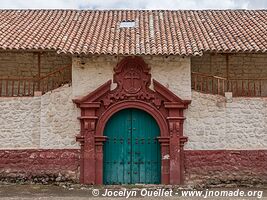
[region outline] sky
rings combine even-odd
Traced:
[[[0,0],[0,9],[170,9],[174,10],[179,9],[267,9],[267,0]]]

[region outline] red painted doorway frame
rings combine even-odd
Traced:
[[[191,101],[181,99],[165,87],[155,80],[153,80],[153,91],[149,88],[151,81],[151,77],[150,70],[141,57],[127,57],[120,61],[114,69],[114,75],[113,82],[118,84],[114,90],[111,90],[111,80],[105,83],[94,91],[87,95],[78,99],[73,100],[81,110],[80,120],[81,128],[80,134],[76,138],[81,144],[80,182],[84,184],[103,184],[103,145],[107,138],[103,135],[105,126],[109,118],[115,113],[123,109],[130,108],[135,108],[143,110],[149,113],[157,122],[160,128],[160,136],[158,139],[161,145],[161,178],[162,184],[183,184],[184,163],[184,154],[183,149],[184,143],[188,140],[183,135],[183,123],[185,119],[183,112]]]

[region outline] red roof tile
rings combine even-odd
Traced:
[[[163,54],[166,55],[196,55],[201,54],[206,51],[227,52],[267,52],[267,10],[230,10],[186,11],[151,11],[123,10],[107,11],[63,10],[0,10],[0,48],[5,49],[32,50],[36,49],[49,50],[55,50],[59,53],[84,54],[113,54],[136,55],[144,54],[153,55]],[[120,28],[120,21],[135,21],[136,28]]]

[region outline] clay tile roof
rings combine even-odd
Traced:
[[[109,10],[105,11],[75,10],[0,10],[0,49],[29,50],[39,49],[44,50],[55,50],[59,53],[84,54],[93,54],[152,55],[200,55],[204,52],[208,51],[221,52],[267,52],[267,10],[230,10],[176,11],[156,10],[152,11],[132,10]],[[121,26],[130,26],[134,24],[134,27],[127,27],[121,28],[120,23],[124,21],[133,23],[126,23]]]

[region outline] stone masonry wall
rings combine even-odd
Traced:
[[[79,148],[79,144],[75,140],[75,135],[79,133],[79,120],[77,119],[79,110],[72,102],[72,87],[65,85],[61,87],[45,94],[45,95],[38,97],[20,97],[0,98],[0,121],[1,119],[0,128],[0,149],[46,149],[56,149]]]
[[[37,97],[20,97],[0,98],[0,181],[16,181],[31,180],[35,182],[39,182],[46,183],[52,181],[65,181],[70,180],[75,182],[79,181],[80,155],[79,145],[76,141],[75,135],[79,133],[79,122],[77,118],[78,110],[72,101],[72,89],[69,85],[65,85],[41,96]]]
[[[267,54],[228,54],[229,60],[229,78],[267,78]],[[218,76],[227,77],[226,72],[226,54],[205,54],[200,57],[191,57],[191,68],[193,72],[197,72],[209,74]]]
[[[215,185],[228,184],[247,185],[254,186],[259,183],[263,184],[267,184],[267,150],[185,150],[185,183],[195,185],[202,184],[210,186]]]
[[[113,69],[117,64],[123,57],[105,56],[91,56],[93,57],[83,58],[84,59],[74,58],[73,61],[72,77],[73,87],[73,96],[81,96],[85,95],[94,90],[107,81],[113,78]],[[190,58],[184,58],[171,56],[167,58],[160,56],[145,56],[142,57],[151,69],[152,79],[155,79],[164,85],[177,95],[183,99],[191,99],[191,93],[190,70]],[[81,64],[82,61],[86,64]],[[114,84],[113,87],[117,87]]]
[[[37,76],[38,74],[38,57],[37,53],[29,52],[5,52],[1,51],[0,54],[0,76],[3,77],[11,76],[12,77],[30,77]],[[67,65],[71,65],[71,58],[72,57],[61,54],[60,55],[55,53],[56,52],[46,52],[41,54],[41,76],[42,76],[60,67],[63,67]]]
[[[193,91],[192,94],[192,101],[185,113],[186,120],[184,126],[184,133],[188,138],[189,142],[185,144],[185,149],[196,150],[207,150],[230,149],[267,149],[267,98],[233,98],[233,102],[226,103],[225,97],[214,95],[198,93]]]
[[[0,181],[12,181],[16,183],[20,181],[29,180],[29,179],[35,182],[40,182],[45,183],[57,181],[73,181],[78,182],[79,178],[80,152],[80,150],[74,149],[60,149],[52,150],[30,149],[25,150],[0,150]]]
[[[71,148],[79,148],[79,144],[75,141],[75,136],[79,133],[80,123],[77,116],[80,116],[80,112],[76,106],[72,101],[72,89],[69,85],[65,85],[61,87],[54,90],[43,95],[41,99],[41,110],[40,117],[41,115],[40,125],[41,129],[40,142],[40,148],[45,149],[49,148],[50,149],[54,149],[58,148],[62,149]]]
[[[41,97],[23,97],[19,98],[15,97],[13,98],[0,98],[0,149],[8,149],[13,148],[11,149],[32,148],[38,148],[40,140],[40,110],[41,100],[40,102]]]
[[[192,101],[185,113],[186,119],[184,123],[184,135],[188,136],[188,141],[185,145],[184,157],[185,179],[185,184],[202,185],[234,184],[241,185],[254,185],[259,183],[266,184],[267,176],[267,98],[233,98],[233,102],[226,102],[226,98],[221,96],[199,93],[192,90]]]

